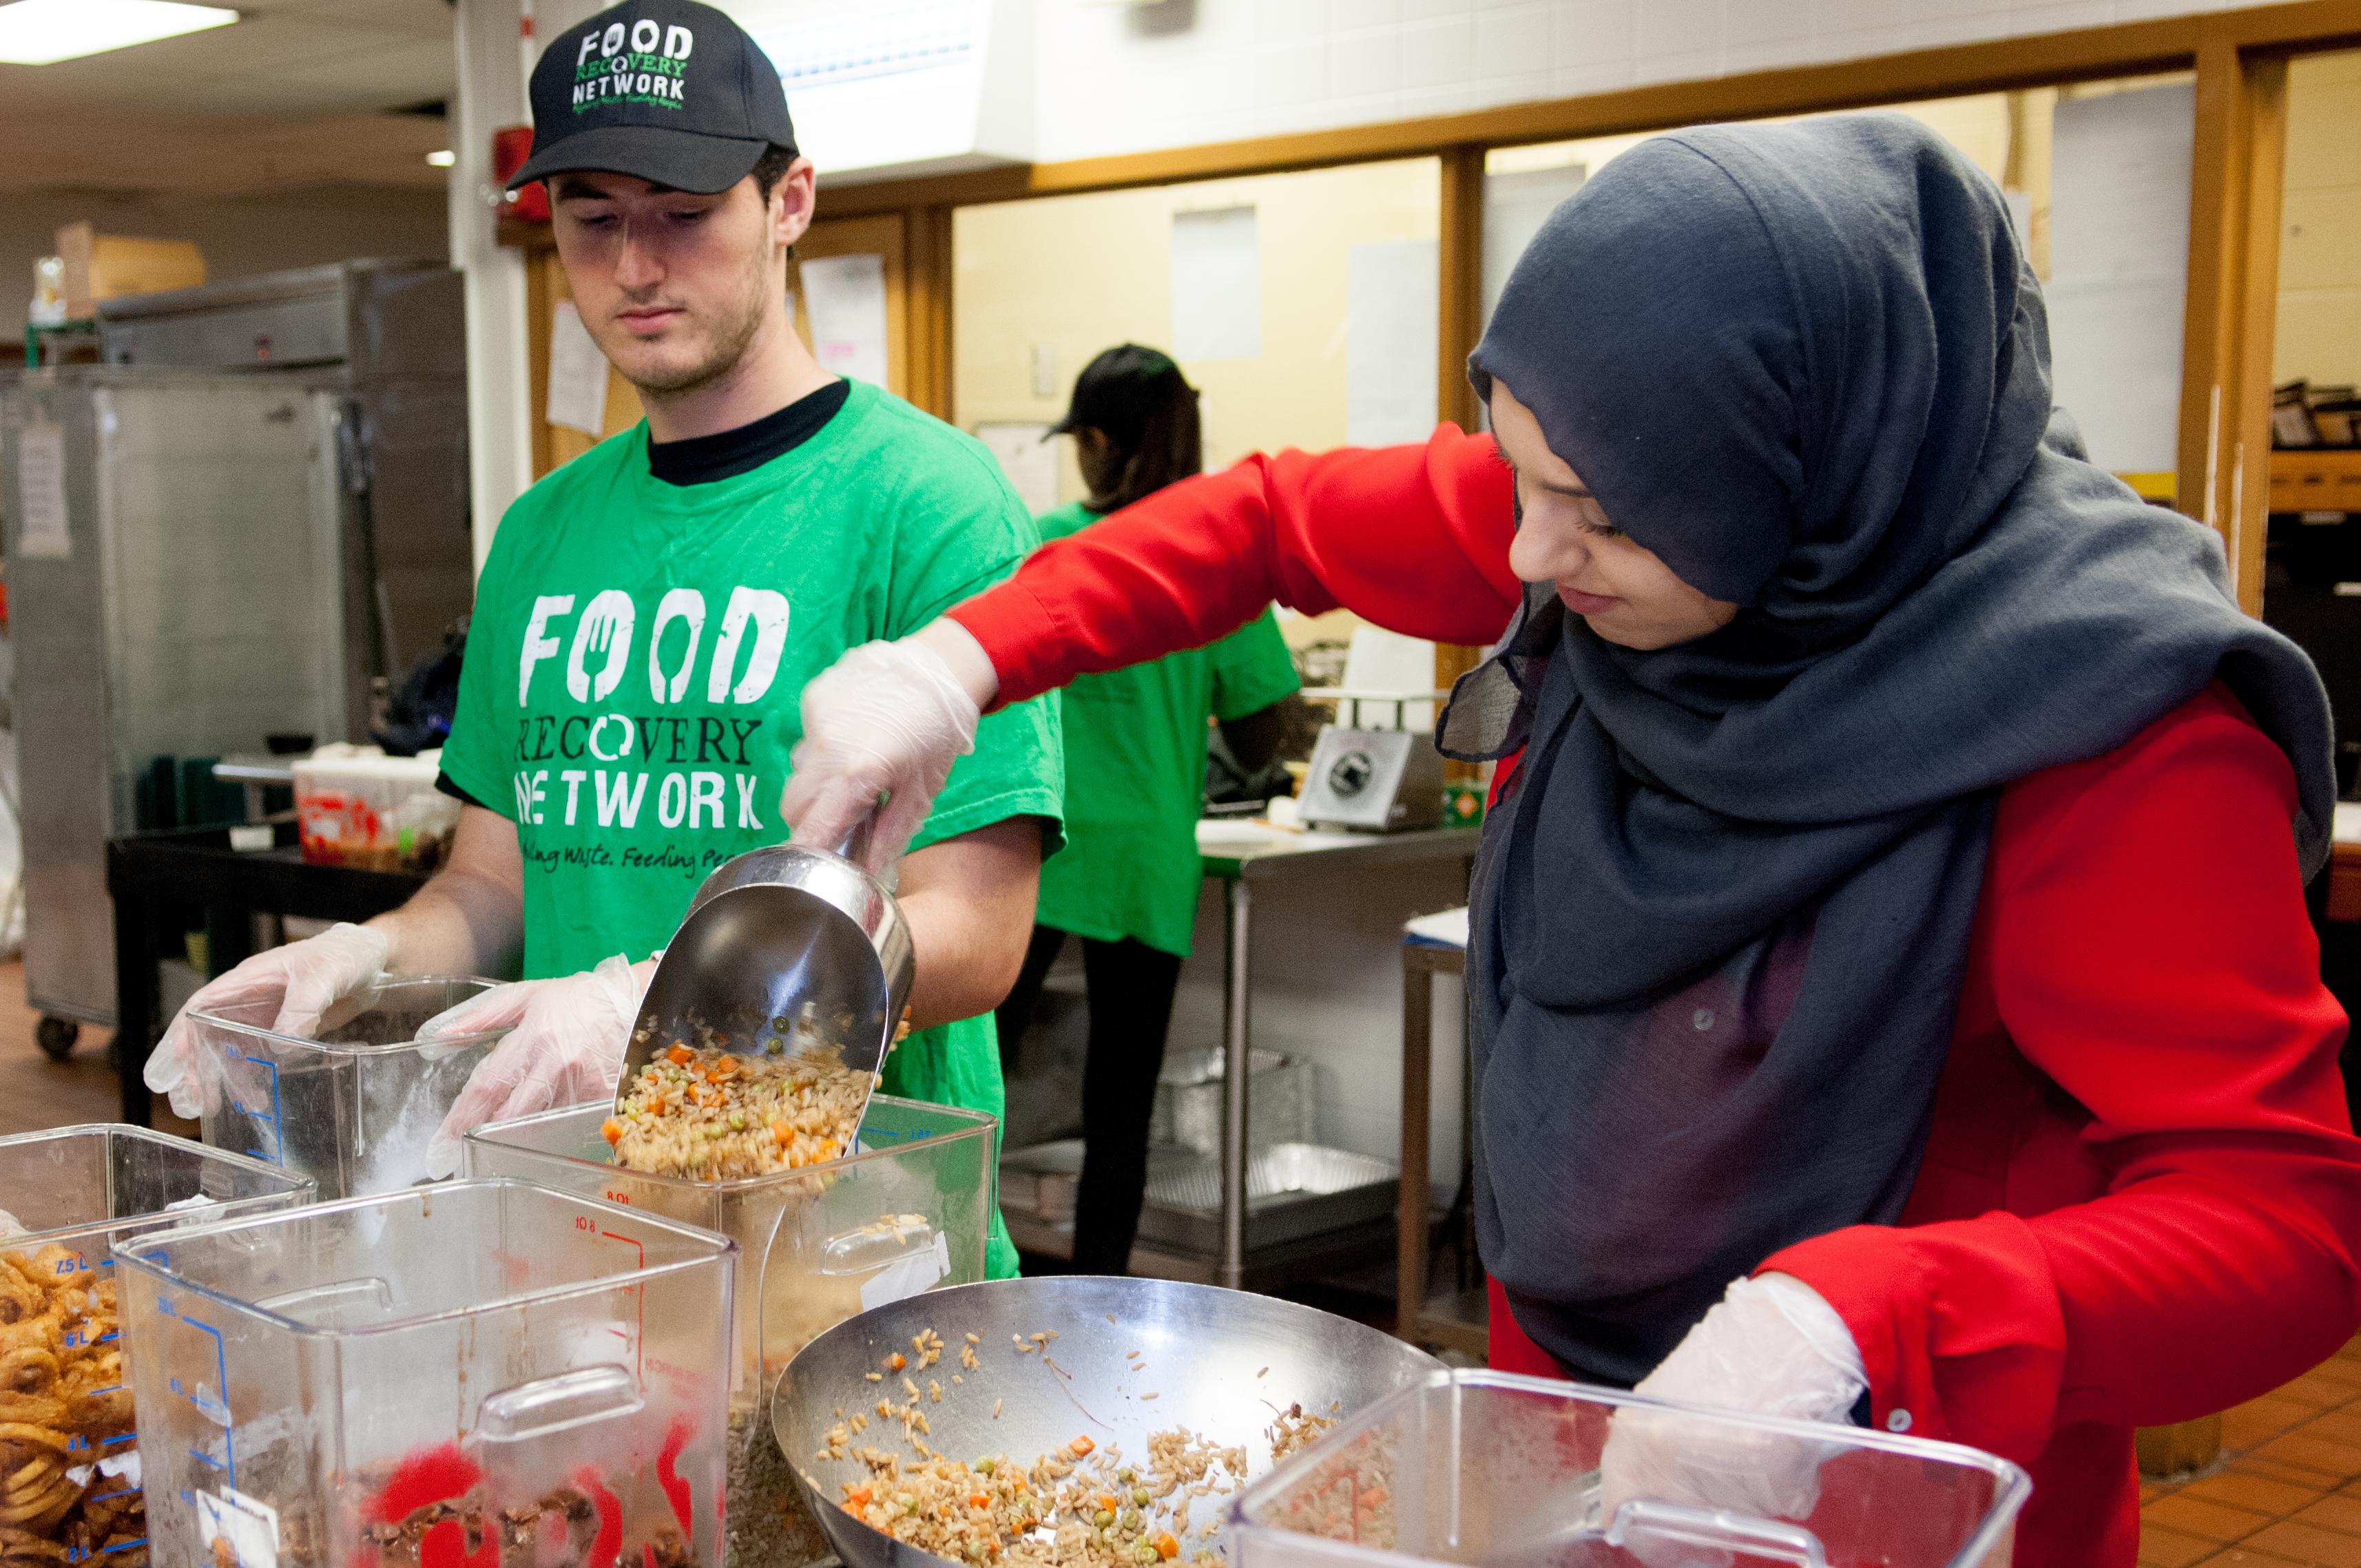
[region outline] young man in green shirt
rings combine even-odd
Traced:
[[[458,1136],[474,1124],[610,1094],[653,963],[705,875],[735,853],[788,837],[776,810],[800,729],[802,684],[860,644],[904,636],[1016,567],[1038,536],[984,448],[876,388],[830,376],[793,333],[784,260],[814,215],[813,165],[797,154],[777,71],[727,16],[691,0],[627,0],[557,37],[533,74],[535,148],[515,181],[549,181],[558,250],[585,328],[644,400],[647,421],[544,477],[505,516],[480,578],[453,734],[442,755],[447,787],[467,802],[449,865],[400,911],[259,955],[199,992],[191,1008],[280,1001],[279,1028],[305,1032],[331,1001],[392,973],[519,971],[526,977],[438,1020],[446,1030],[511,1026],[446,1120],[429,1166],[455,1168]],[[1056,707],[1028,703],[983,721],[902,861],[898,896],[917,949],[910,1036],[886,1061],[886,1091],[1000,1113],[1001,1084],[990,1012],[1019,973],[1043,857],[1059,835],[1060,751]],[[150,1058],[149,1084],[194,1102],[185,1012]],[[995,1223],[992,1272],[1014,1273],[1015,1254]]]

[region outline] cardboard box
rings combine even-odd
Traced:
[[[64,264],[64,283],[69,318],[91,317],[98,302],[203,285],[206,280],[206,267],[201,251],[194,242],[98,235],[87,221],[60,226],[56,233],[57,250]]]

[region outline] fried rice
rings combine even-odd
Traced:
[[[1213,1564],[1218,1518],[1192,1520],[1192,1505],[1245,1486],[1249,1469],[1246,1448],[1212,1443],[1181,1427],[1150,1435],[1145,1457],[1127,1463],[1119,1448],[1082,1436],[1022,1464],[1004,1453],[962,1461],[930,1447],[930,1427],[915,1387],[906,1380],[904,1401],[877,1398],[870,1407],[880,1423],[900,1424],[907,1451],[897,1453],[861,1441],[871,1422],[856,1409],[826,1433],[818,1459],[857,1459],[869,1473],[864,1481],[840,1483],[838,1505],[874,1530],[937,1556],[989,1568],[1156,1568],[1189,1553],[1191,1565]],[[1266,1431],[1274,1459],[1284,1459],[1312,1442],[1335,1424],[1334,1417],[1308,1413],[1298,1404],[1288,1407]],[[1015,1340],[1020,1352],[1044,1354],[1053,1332]],[[917,1343],[939,1354],[942,1341],[929,1330]],[[899,1373],[897,1352],[871,1380]],[[972,1333],[962,1350],[977,1348]]]
[[[675,1043],[643,1067],[603,1130],[619,1168],[715,1180],[756,1176],[826,1163],[848,1153],[878,1075],[848,1069],[835,1048],[808,1049],[793,1055],[741,1056],[712,1047],[695,1048]]]
[[[1177,1559],[1193,1533],[1192,1563],[1212,1563],[1213,1519],[1193,1527],[1189,1510],[1196,1500],[1242,1486],[1247,1465],[1243,1447],[1218,1448],[1180,1429],[1152,1435],[1145,1459],[1127,1464],[1117,1446],[1093,1444],[1086,1437],[1021,1464],[1004,1454],[961,1461],[933,1451],[913,1422],[906,1455],[855,1442],[848,1422],[829,1432],[831,1455],[857,1457],[870,1473],[867,1480],[841,1485],[839,1505],[873,1528],[935,1555],[975,1564],[1010,1563],[1030,1568],[1148,1568]]]

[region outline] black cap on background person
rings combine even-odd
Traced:
[[[1115,510],[1202,469],[1202,435],[1197,392],[1170,356],[1151,347],[1126,343],[1096,355],[1078,376],[1067,412],[1048,433],[1075,436],[1077,464],[1091,493],[1084,504],[1096,512]]]
[[[1125,448],[1136,446],[1143,434],[1144,411],[1153,391],[1169,387],[1188,387],[1179,367],[1170,356],[1151,347],[1126,343],[1096,355],[1077,378],[1066,415],[1049,429],[1051,434],[1071,433],[1085,429],[1098,429]]]
[[[797,149],[779,73],[759,46],[726,14],[694,0],[625,0],[560,33],[543,52],[532,74],[530,96],[534,132],[531,156],[508,182],[511,190],[562,172],[592,170],[624,174],[681,191],[710,195],[728,189],[748,175],[769,148]]]

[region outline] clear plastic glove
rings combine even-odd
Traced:
[[[509,1033],[478,1065],[426,1151],[425,1172],[435,1179],[457,1173],[464,1134],[488,1123],[511,1119],[551,1108],[611,1097],[654,961],[636,966],[620,953],[604,959],[591,970],[557,978],[511,983],[492,989],[429,1020],[419,1031],[420,1042],[505,1030]]]
[[[147,1059],[142,1078],[149,1090],[167,1094],[174,1114],[192,1119],[202,1114],[208,1093],[203,1074],[197,1071],[195,1029],[190,1014],[200,1011],[242,1016],[278,1032],[309,1038],[316,1033],[323,1014],[333,1003],[381,980],[390,940],[382,931],[344,922],[317,936],[259,952],[197,991],[176,1016]]]
[[[1817,1292],[1794,1276],[1773,1273],[1739,1280],[1634,1391],[1690,1406],[1812,1421],[1842,1421],[1867,1387],[1861,1357],[1842,1319]],[[1627,1407],[1615,1415],[1602,1457],[1602,1522],[1610,1522],[1626,1501],[1644,1499],[1772,1520],[1801,1521],[1818,1500],[1818,1466],[1829,1451],[1796,1439],[1666,1411]],[[1648,1541],[1636,1530],[1626,1545],[1653,1564],[1726,1562],[1726,1553]]]
[[[867,856],[868,869],[882,873],[917,832],[957,758],[972,751],[981,702],[937,647],[954,634],[988,673],[982,650],[956,622],[939,621],[917,637],[856,647],[804,687],[801,699],[803,736],[791,755],[791,773],[779,807],[796,842],[833,850],[884,795]]]

